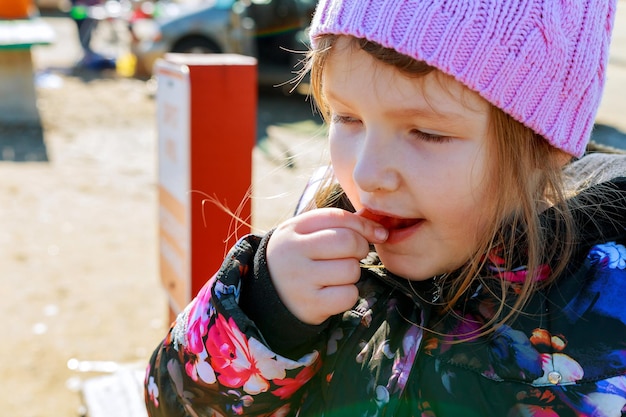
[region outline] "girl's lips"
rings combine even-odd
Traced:
[[[390,232],[399,230],[409,228],[421,222],[422,219],[416,219],[400,218],[373,212],[367,209],[363,209],[356,213],[361,216],[374,221],[380,224],[384,227]]]

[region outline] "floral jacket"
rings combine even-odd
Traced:
[[[246,236],[233,247],[222,267],[174,322],[164,342],[155,350],[147,370],[145,385],[146,406],[151,416],[424,416],[626,416],[626,178],[617,178],[601,186],[611,190],[604,200],[592,201],[609,216],[593,218],[580,215],[577,220],[585,232],[576,246],[571,265],[556,283],[536,293],[519,316],[489,334],[469,342],[449,343],[453,337],[440,335],[469,334],[493,315],[494,300],[489,285],[477,285],[453,314],[443,314],[437,305],[429,302],[436,288],[432,282],[409,283],[378,268],[363,267],[359,285],[361,299],[352,309],[316,327],[302,324],[286,310],[273,289],[264,257],[268,237]],[[492,253],[484,274],[509,283],[513,292],[526,273],[523,264],[511,271],[498,267],[498,255]]]

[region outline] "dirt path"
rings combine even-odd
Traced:
[[[1,366],[6,388],[0,391],[0,414],[19,416],[77,416],[80,404],[79,394],[74,390],[84,376],[67,369],[69,359],[114,361],[124,363],[144,361],[151,345],[157,343],[166,325],[166,303],[158,282],[156,234],[154,137],[154,101],[147,96],[142,81],[110,78],[90,81],[53,72],[38,90],[47,162],[0,162],[0,225],[0,280],[5,298],[0,308],[7,319],[6,340],[0,347]]]
[[[100,374],[77,372],[68,368],[69,360],[112,361],[123,364],[144,363],[153,349],[164,335],[167,327],[167,301],[159,281],[157,231],[156,125],[155,114],[156,105],[144,81],[120,78],[112,74],[78,74],[69,70],[80,56],[71,20],[58,18],[47,19],[57,31],[57,44],[34,49],[34,59],[39,71],[37,81],[38,103],[42,120],[43,142],[35,137],[37,132],[12,133],[11,144],[5,130],[0,164],[0,290],[4,297],[0,311],[5,320],[4,342],[0,344],[0,372],[4,381],[0,396],[0,415],[26,417],[79,416],[81,400],[78,390],[81,381]],[[269,125],[270,136],[254,154],[256,183],[260,184],[253,199],[254,224],[265,230],[293,209],[291,203],[298,194],[310,169],[319,159],[319,139],[308,140],[318,127],[310,120],[310,106],[298,97],[297,106],[281,97],[269,96],[259,108],[259,128],[261,137]],[[279,167],[292,155],[295,168],[287,173]],[[288,123],[289,128],[281,127],[276,123]],[[276,114],[287,118],[277,121]]]

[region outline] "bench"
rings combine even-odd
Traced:
[[[35,45],[44,45],[51,44],[55,38],[55,34],[52,28],[39,16],[25,19],[10,19],[0,20],[0,123],[40,123],[36,96],[34,70],[32,60],[31,47]]]

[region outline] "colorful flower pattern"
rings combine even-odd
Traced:
[[[266,416],[313,415],[340,416],[416,415],[423,416],[589,416],[604,417],[626,415],[626,325],[623,302],[601,291],[626,281],[626,246],[616,241],[599,244],[591,248],[579,271],[564,279],[563,286],[541,292],[530,302],[527,311],[535,311],[476,339],[461,341],[478,332],[494,313],[492,291],[483,285],[453,314],[445,314],[402,290],[392,290],[375,274],[365,273],[359,285],[363,297],[353,310],[338,318],[323,336],[324,353],[316,350],[293,361],[276,354],[254,334],[242,331],[236,315],[223,307],[239,297],[239,281],[245,278],[256,237],[247,237],[253,244],[240,243],[218,276],[210,281],[178,319],[160,352],[160,360],[153,360],[146,376],[146,402],[151,415],[188,415],[162,412],[164,402],[192,407],[196,416],[251,415]],[[542,281],[548,274],[547,264],[531,274],[522,266],[510,271],[504,271],[496,255],[492,255],[489,270],[493,275],[509,283],[512,292],[529,277]],[[160,378],[165,363],[177,396],[167,396]],[[431,331],[423,331],[424,322]],[[498,399],[488,396],[496,392]]]
[[[622,270],[626,269],[626,249],[623,245],[613,242],[609,242],[605,244],[595,246],[591,251],[589,257],[590,261],[594,264],[599,263],[603,268],[614,269],[618,269]]]
[[[166,362],[160,361],[160,365],[165,366],[180,401],[188,408],[203,390],[221,390],[219,405],[198,415],[246,415],[256,408],[266,408],[260,398],[265,395],[273,397],[272,403],[291,398],[315,375],[320,365],[319,353],[313,352],[296,361],[282,357],[273,352],[259,340],[243,333],[235,319],[222,309],[220,303],[230,297],[237,301],[239,296],[239,286],[228,282],[229,277],[238,280],[247,273],[248,268],[238,256],[239,250],[234,250],[230,257],[228,272],[223,275],[217,274],[206,284],[173,325],[163,347],[170,359]],[[150,366],[146,376],[146,400],[157,414],[160,409],[160,391]],[[288,415],[292,407],[288,404],[281,404],[273,412],[255,414],[280,417]]]

